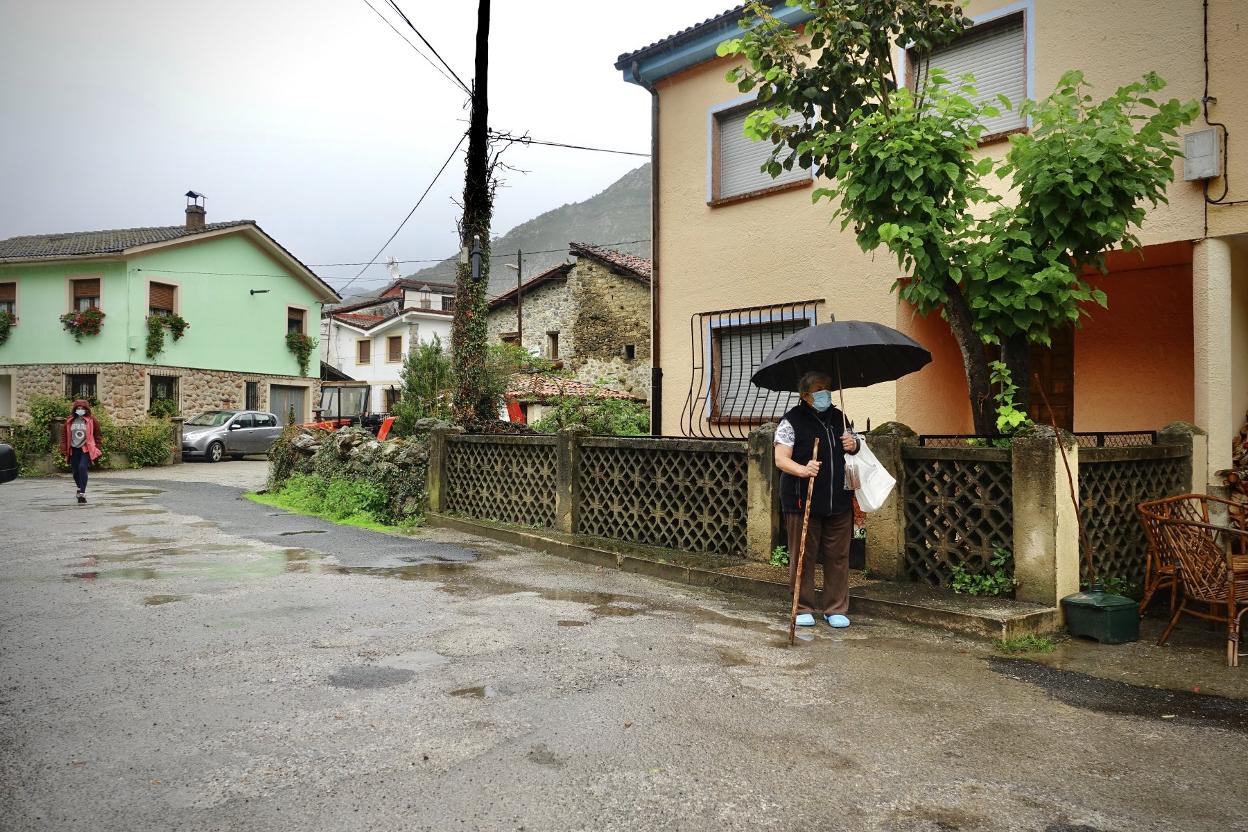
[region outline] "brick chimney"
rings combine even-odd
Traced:
[[[206,215],[206,210],[203,204],[204,195],[193,191],[188,191],[185,195],[187,199],[185,227],[189,229],[196,229],[201,228],[205,225]]]

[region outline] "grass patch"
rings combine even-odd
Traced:
[[[343,478],[328,480],[318,475],[296,475],[290,477],[278,491],[266,493],[247,493],[244,497],[257,503],[327,520],[333,523],[389,533],[410,531],[422,523],[423,517],[399,525],[387,523],[388,498],[384,491],[373,483]]]
[[[1032,634],[1028,634],[1023,636],[995,641],[995,647],[999,652],[1010,655],[1029,653],[1052,653],[1055,649],[1055,643],[1049,638]]]

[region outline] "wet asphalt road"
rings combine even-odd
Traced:
[[[811,641],[786,649],[780,618],[758,602],[586,566],[442,531],[407,539],[339,527],[242,501],[237,489],[211,483],[99,479],[88,507],[75,506],[66,480],[24,481],[0,488],[0,830],[786,830],[1248,830],[1248,804],[1241,795],[1248,739],[1240,703],[1209,698],[1167,712],[1157,693],[992,658],[982,644],[865,619],[843,633],[820,628]]]

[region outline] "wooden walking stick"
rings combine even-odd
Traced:
[[[795,641],[796,617],[799,600],[800,588],[807,535],[811,502],[816,477],[810,477],[807,489],[807,495],[804,508],[801,535],[794,575],[789,630],[789,645],[793,645]],[[815,439],[811,460],[817,460],[819,445],[819,438]]]

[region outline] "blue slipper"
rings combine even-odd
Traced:
[[[850,627],[850,621],[846,616],[838,614],[826,616],[827,623],[832,627],[837,629]]]
[[[795,623],[798,626],[807,627],[814,626],[815,620],[812,614],[808,613],[803,613],[796,616]]]

